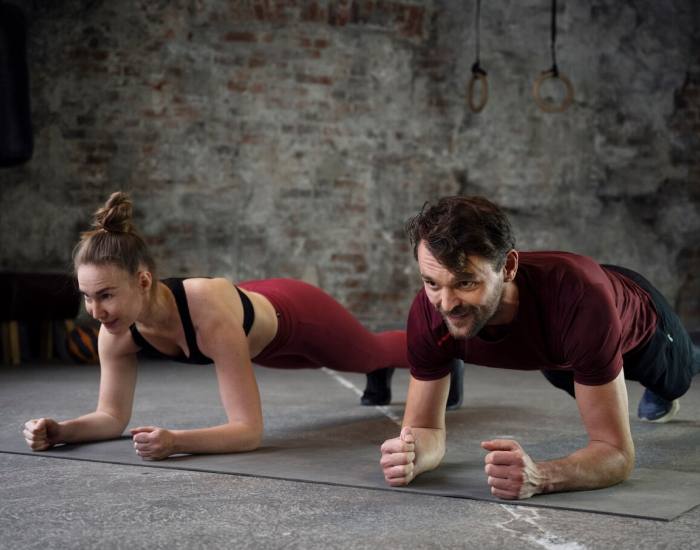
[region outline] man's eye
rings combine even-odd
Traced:
[[[474,285],[474,283],[470,281],[464,281],[458,284],[462,288],[469,288]]]

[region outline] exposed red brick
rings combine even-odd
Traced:
[[[228,80],[227,84],[227,88],[232,91],[242,92],[246,90],[246,82]]]
[[[228,42],[257,42],[257,37],[255,33],[250,32],[246,32],[230,31],[222,37],[221,41]]]
[[[332,78],[325,76],[316,76],[304,74],[297,74],[296,77],[297,82],[312,84],[332,85]]]
[[[202,118],[198,110],[190,106],[182,106],[174,108],[174,115],[179,118],[182,118],[192,120],[196,120]]]
[[[425,13],[425,8],[418,6],[410,6],[406,9],[408,10],[406,23],[403,29],[403,34],[408,37],[421,37],[423,32],[423,21]]]
[[[267,92],[267,85],[263,83],[256,83],[249,86],[248,87],[248,91],[255,94],[259,94]]]
[[[118,145],[115,143],[103,143],[101,144],[100,144],[98,149],[100,152],[107,153],[116,153],[118,150]]]
[[[93,64],[81,64],[79,69],[81,73],[86,74],[106,74],[109,72],[109,68],[105,66]]]
[[[88,49],[80,47],[68,51],[68,57],[72,59],[87,59],[91,57],[91,53]]]
[[[145,118],[152,118],[159,119],[164,118],[167,112],[167,108],[163,107],[159,113],[151,109],[146,109],[141,111],[141,115]]]

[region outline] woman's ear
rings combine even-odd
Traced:
[[[153,283],[152,276],[150,272],[144,270],[137,273],[139,287],[143,293],[147,294],[151,289]]]

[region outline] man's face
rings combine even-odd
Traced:
[[[442,316],[453,338],[458,339],[465,339],[473,337],[486,325],[498,320],[498,316],[505,297],[505,285],[503,271],[494,271],[492,264],[480,256],[467,256],[463,270],[459,273],[454,273],[438,262],[421,242],[418,249],[418,262],[426,293],[431,303]]]

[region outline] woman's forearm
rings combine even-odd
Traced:
[[[128,421],[120,420],[107,413],[99,411],[95,411],[75,419],[59,422],[59,435],[60,443],[68,444],[111,439],[117,438],[122,435],[128,423]]]
[[[262,430],[250,425],[242,423],[226,424],[209,428],[188,430],[172,430],[175,447],[175,453],[201,454],[216,454],[251,451],[257,449],[262,439]]]

